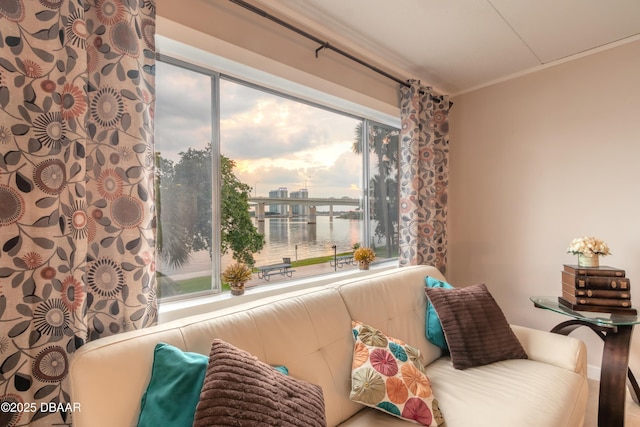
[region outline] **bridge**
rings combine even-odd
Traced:
[[[256,205],[256,215],[259,222],[263,222],[265,215],[265,205],[283,205],[290,206],[294,205],[309,206],[309,224],[316,224],[316,206],[329,206],[330,221],[333,221],[333,206],[361,206],[361,200],[359,199],[345,197],[340,199],[332,198],[283,198],[261,197],[249,197],[249,203]],[[288,215],[292,217],[292,209],[288,209]]]

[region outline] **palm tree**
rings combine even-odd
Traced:
[[[187,240],[181,237],[187,234],[186,228],[180,220],[179,210],[170,208],[177,206],[185,206],[182,204],[178,204],[173,198],[179,193],[175,191],[175,166],[173,161],[163,158],[159,153],[155,153],[155,174],[156,220],[158,224],[156,234],[156,243],[157,253],[164,263],[172,267],[179,267],[188,261],[191,251],[191,246]],[[167,208],[163,210],[163,201]]]
[[[392,256],[396,249],[396,243],[394,238],[395,230],[394,222],[397,223],[398,219],[389,216],[390,207],[397,213],[397,181],[390,176],[397,169],[399,154],[399,130],[376,124],[368,126],[368,152],[374,153],[377,157],[377,175],[371,179],[370,187],[373,193],[374,201],[374,218],[379,221],[376,230],[376,234],[379,238],[384,235],[386,239],[387,257]],[[352,151],[359,154],[364,152],[364,139],[363,122],[359,122],[356,128],[356,136],[352,146]],[[396,191],[389,191],[390,186],[395,184]],[[379,197],[375,198],[376,193]]]
[[[212,226],[211,221],[211,202],[212,198],[211,181],[211,159],[210,146],[201,151],[190,148],[185,152],[180,152],[181,158],[177,164],[156,154],[156,213],[158,222],[157,231],[157,250],[160,257],[166,264],[174,268],[179,268],[188,261],[192,252],[202,250],[207,250],[211,253]]]

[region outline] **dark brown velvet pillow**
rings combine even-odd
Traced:
[[[425,288],[426,293],[440,319],[449,349],[454,368],[461,369],[484,365],[503,360],[512,359],[526,359],[527,355],[508,323],[502,311],[484,284],[479,284],[463,288],[450,289],[436,288]]]
[[[252,355],[216,338],[212,343],[207,370],[195,414],[194,427],[232,426],[276,426],[289,427],[326,426],[324,399],[322,387],[278,373],[274,368],[260,361]]]

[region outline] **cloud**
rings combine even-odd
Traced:
[[[327,166],[293,169],[270,165],[263,165],[251,170],[246,169],[244,162],[238,162],[238,166],[235,171],[237,177],[243,182],[253,187],[252,195],[267,196],[269,191],[285,186],[290,192],[305,188],[309,189],[309,197],[350,197],[357,198],[361,196],[361,163],[358,156],[353,153],[344,153],[332,164]]]
[[[231,118],[250,111],[254,108],[257,99],[274,99],[279,98],[257,89],[224,79],[220,79],[220,91],[226,102],[221,103],[221,119]]]
[[[164,63],[157,62],[158,68],[156,78],[156,105],[154,125],[156,138],[156,150],[162,153],[163,157],[169,158],[175,161],[179,159],[178,153],[190,147],[202,148],[212,140],[211,119],[211,81],[210,77]]]
[[[285,187],[292,191],[308,186],[311,197],[359,197],[361,161],[351,150],[358,120],[222,79],[221,86],[220,134],[222,154],[236,161],[236,175],[249,186],[256,186],[259,194],[267,195],[269,190]],[[178,153],[191,147],[202,148],[211,140],[211,100],[210,77],[162,63],[158,69],[156,113],[156,146],[163,156],[176,161],[180,159]]]
[[[312,178],[314,185],[319,191],[324,190],[335,189],[330,193],[324,194],[321,196],[334,197],[361,197],[362,179],[362,163],[359,156],[353,153],[343,153],[331,166],[318,168],[314,169]]]
[[[156,113],[160,112],[167,117],[177,117],[202,122],[211,122],[211,77],[159,62],[156,80],[157,91],[156,96]]]

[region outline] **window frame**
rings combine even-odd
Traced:
[[[369,126],[378,124],[400,129],[400,119],[345,100],[340,99],[313,89],[261,71],[250,68],[207,52],[173,41],[164,41],[162,45],[171,46],[165,53],[156,52],[156,60],[208,76],[211,81],[211,116],[212,172],[213,188],[220,188],[220,175],[218,165],[220,157],[220,102],[221,98],[220,83],[223,79],[280,97],[361,121],[363,128],[363,147],[368,147]],[[184,300],[199,299],[223,294],[220,277],[216,272],[221,272],[221,253],[217,249],[212,257],[211,285],[210,289],[178,295],[162,297],[159,301],[164,304]],[[362,183],[362,210],[368,214],[363,215],[363,229],[362,244],[370,247],[372,240],[370,229],[371,222],[370,211],[370,170],[369,150],[363,150],[361,175]],[[215,207],[220,205],[220,191],[213,191],[212,196],[212,221],[216,224],[220,223],[220,210]],[[220,228],[214,225],[212,240],[214,247],[219,248],[221,239]],[[314,95],[319,98],[330,98],[330,102],[311,99]],[[291,285],[298,281],[292,280],[285,282]],[[340,108],[334,104],[341,104],[345,109]],[[305,282],[314,277],[305,277]],[[356,114],[353,110],[359,110],[360,114]]]

